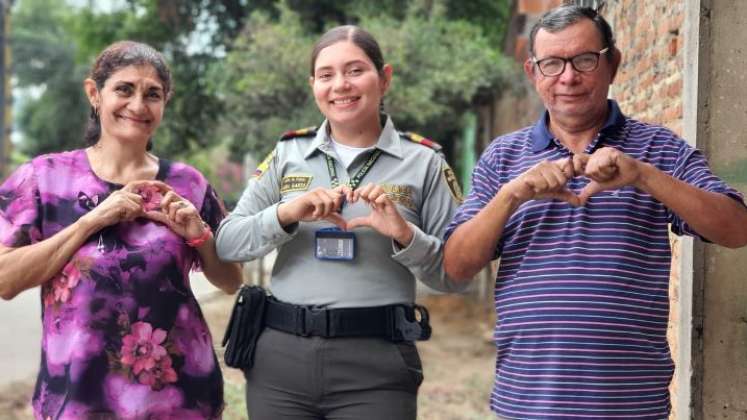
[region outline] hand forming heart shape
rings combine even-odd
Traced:
[[[556,199],[565,201],[574,206],[583,206],[591,196],[605,190],[617,189],[627,185],[637,185],[641,176],[641,170],[643,163],[631,157],[612,147],[604,147],[591,154],[576,154],[571,157],[552,161],[544,161],[537,164],[506,185],[513,190],[513,194],[522,202],[534,199]],[[577,176],[589,177],[590,181],[577,195],[567,188],[568,181]]]
[[[371,227],[378,232],[395,240],[402,245],[407,245],[411,240],[413,233],[412,229],[400,214],[395,205],[389,198],[381,187],[375,184],[369,184],[353,191],[348,185],[343,185],[333,189],[316,188],[301,195],[288,202],[282,203],[277,207],[277,216],[281,226],[287,226],[293,223],[303,221],[307,222],[319,220],[326,220],[344,230],[348,230],[363,226]],[[344,203],[354,203],[360,200],[368,204],[371,208],[371,213],[367,216],[346,220],[340,215],[339,211]]]

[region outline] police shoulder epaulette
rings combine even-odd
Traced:
[[[284,133],[280,136],[280,141],[283,141],[296,138],[311,137],[315,136],[317,131],[317,127],[313,126],[295,130],[291,130]]]
[[[442,151],[442,146],[438,143],[434,141],[412,132],[399,132],[400,136],[406,140],[426,146],[438,152]]]

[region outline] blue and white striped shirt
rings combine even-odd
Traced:
[[[576,208],[560,200],[532,200],[521,205],[508,221],[494,255],[501,258],[495,286],[495,305],[498,317],[494,333],[497,348],[496,377],[490,403],[496,414],[509,419],[666,419],[670,409],[668,386],[674,371],[666,336],[669,307],[668,288],[671,258],[668,226],[677,234],[697,235],[685,222],[650,195],[629,186],[618,190],[601,192],[591,197],[585,206]],[[587,154],[603,146],[614,147],[636,159],[650,163],[667,174],[705,190],[723,193],[743,203],[742,195],[712,174],[703,155],[665,128],[624,117],[615,101],[609,101],[609,116],[602,130],[586,150]],[[446,238],[460,225],[475,216],[495,195],[501,186],[543,160],[554,160],[570,156],[570,152],[547,130],[547,113],[535,125],[495,139],[483,153],[472,175],[472,190],[447,229]],[[584,176],[570,180],[568,187],[577,194],[590,181]]]

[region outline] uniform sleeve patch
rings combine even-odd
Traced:
[[[443,177],[454,200],[460,204],[464,201],[464,199],[460,185],[454,172],[448,164],[444,163],[442,169],[442,173]]]
[[[386,193],[388,198],[392,201],[403,206],[404,207],[417,212],[413,197],[414,190],[412,186],[406,185],[383,184],[381,187]]]
[[[297,174],[289,175],[283,177],[281,181],[280,190],[281,194],[300,191],[307,191],[310,187],[313,176],[309,175]]]
[[[270,164],[276,153],[276,149],[273,149],[258,166],[254,172],[252,178],[260,178],[268,169]]]

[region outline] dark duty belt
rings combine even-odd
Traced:
[[[301,336],[316,336],[328,338],[343,337],[379,337],[395,341],[407,341],[426,340],[430,337],[431,331],[427,309],[419,305],[407,305],[401,304],[373,307],[328,309],[311,306],[302,306],[285,303],[269,297],[265,315],[265,325],[274,329]]]

